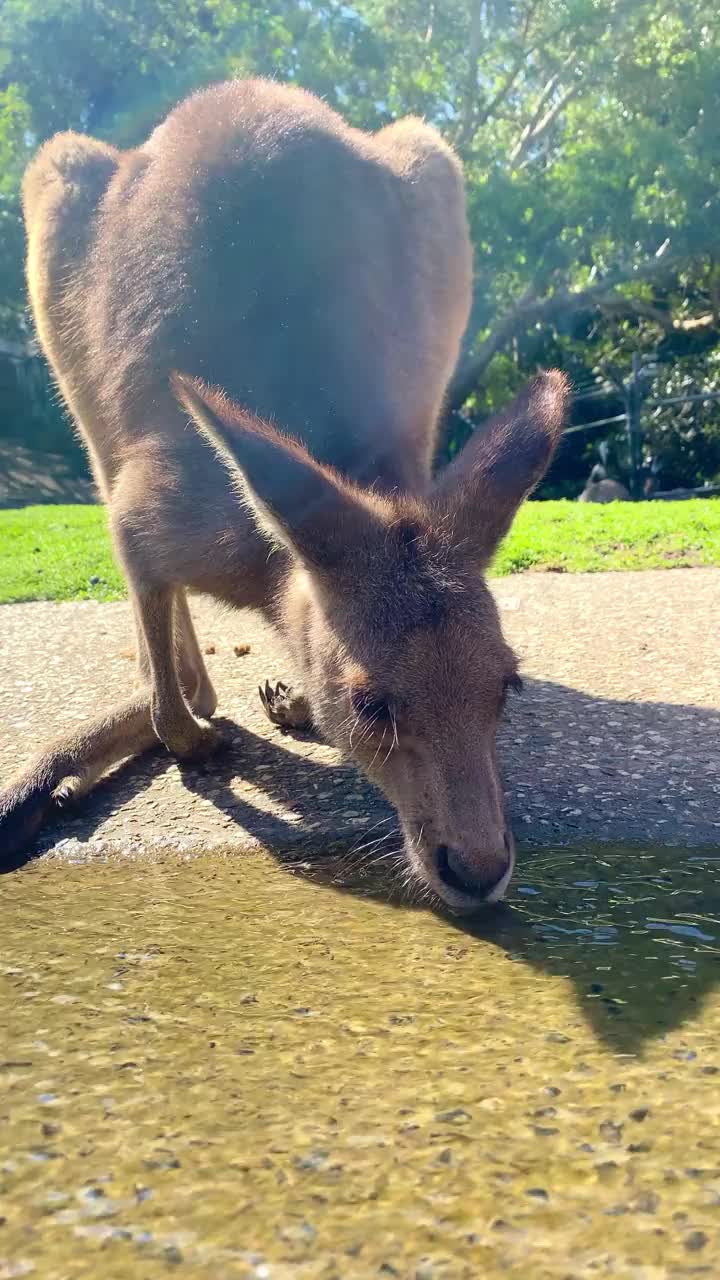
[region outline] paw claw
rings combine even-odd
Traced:
[[[263,709],[270,722],[284,731],[291,729],[307,729],[311,727],[312,720],[308,703],[304,696],[298,693],[281,681],[277,681],[274,690],[268,679],[263,690],[261,685],[258,691]]]

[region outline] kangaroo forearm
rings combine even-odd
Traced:
[[[39,829],[54,809],[86,793],[113,764],[146,750],[158,741],[152,725],[149,694],[144,691],[115,707],[77,731],[57,740],[29,765],[15,776],[0,794],[0,856],[8,857],[21,850]]]

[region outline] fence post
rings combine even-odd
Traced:
[[[632,354],[632,370],[630,378],[625,386],[627,424],[626,428],[627,432],[629,455],[629,487],[632,498],[637,499],[640,495],[641,486],[642,446],[641,408],[642,402],[642,356],[637,351]]]

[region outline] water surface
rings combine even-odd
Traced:
[[[613,1276],[638,1280],[720,1275],[720,852],[605,850],[526,854],[507,909],[489,913],[472,927],[362,892],[348,892],[289,873],[268,859],[214,856],[81,865],[42,861],[0,881],[0,1277],[34,1275],[55,1280],[150,1280],[167,1274],[272,1280],[401,1276],[416,1280],[511,1276],[531,1280]]]

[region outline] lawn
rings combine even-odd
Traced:
[[[633,504],[591,505],[565,501],[526,503],[492,566],[494,574],[505,575],[528,570],[574,572],[708,565],[720,565],[720,499],[702,499],[686,501]],[[39,506],[0,512],[0,603],[41,599],[50,600],[84,599],[113,600],[125,595],[123,581],[111,555],[104,508],[78,505],[74,506]]]

